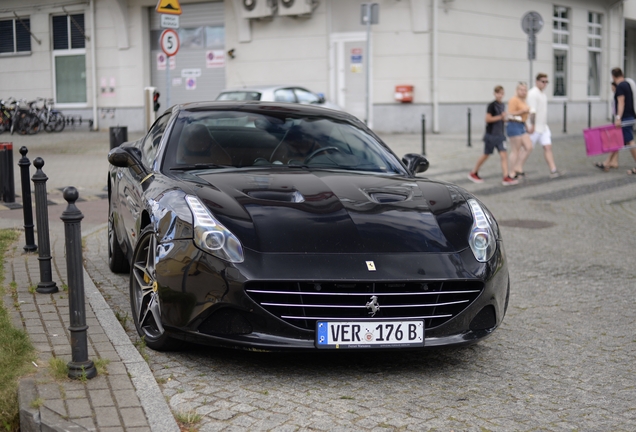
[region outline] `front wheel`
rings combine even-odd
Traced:
[[[130,277],[130,299],[133,318],[138,334],[145,340],[145,344],[151,349],[159,351],[165,351],[177,349],[182,343],[166,334],[161,321],[161,307],[155,266],[156,262],[157,248],[156,235],[151,226],[147,226],[141,233],[133,255],[132,266]]]

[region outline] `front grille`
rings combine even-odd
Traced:
[[[372,318],[376,320],[397,319],[424,319],[426,329],[439,326],[458,314],[474,301],[483,289],[483,283],[478,281],[439,281],[434,282],[384,282],[380,283],[366,282],[249,282],[245,289],[248,296],[272,314],[297,327],[314,330],[317,320],[327,320],[340,319],[353,321],[371,318],[370,310],[366,305],[375,295],[380,308]]]

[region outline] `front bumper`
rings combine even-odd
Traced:
[[[509,290],[508,270],[503,245],[499,243],[497,251],[489,263],[478,263],[468,249],[460,253],[380,254],[264,254],[245,250],[245,262],[238,264],[230,264],[201,251],[189,240],[177,240],[161,245],[156,266],[164,328],[174,337],[203,344],[267,351],[314,350],[315,330],[293,324],[270,312],[246,292],[245,286],[255,283],[266,283],[271,286],[290,282],[307,283],[335,282],[364,284],[378,282],[438,283],[446,281],[474,283],[480,281],[481,292],[456,314],[442,324],[425,329],[425,347],[472,344],[488,336],[502,323]],[[366,261],[373,261],[376,271],[370,271]],[[379,320],[388,318],[377,316]]]

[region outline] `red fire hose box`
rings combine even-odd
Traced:
[[[413,100],[413,85],[397,85],[395,88],[395,100],[404,103],[411,103]]]

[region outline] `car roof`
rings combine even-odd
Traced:
[[[274,113],[287,113],[298,116],[318,116],[326,118],[354,123],[359,126],[365,124],[356,117],[347,113],[311,104],[303,104],[280,102],[248,101],[211,101],[207,102],[195,102],[178,105],[178,109],[182,111],[189,111],[193,112],[200,111],[241,111],[266,115]]]
[[[257,86],[241,87],[225,89],[220,93],[235,92],[240,92],[253,91],[257,92],[272,91],[279,89],[292,88],[301,88],[307,90],[306,87],[297,85],[261,85]]]

